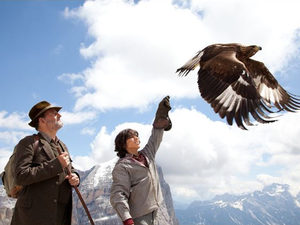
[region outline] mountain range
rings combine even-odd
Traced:
[[[173,202],[169,186],[164,179],[162,169],[158,166],[158,170],[164,198],[164,201],[158,213],[158,225],[255,225],[300,225],[300,194],[293,196],[289,191],[289,186],[285,184],[274,184],[265,186],[263,190],[246,194],[236,195],[227,194],[216,196],[212,200],[204,201],[195,201],[190,204],[184,209],[174,209]],[[111,182],[111,172],[117,159],[115,159],[108,162],[97,165],[86,171],[79,171],[81,182],[79,189],[91,213],[93,219],[96,225],[122,225],[122,223],[109,203],[109,197]],[[0,225],[9,225],[13,211],[15,200],[7,197],[3,186],[0,180]],[[74,192],[72,225],[86,225],[90,224],[83,208],[75,192]]]
[[[186,209],[179,209],[175,211],[180,224],[185,225],[300,225],[300,194],[293,197],[289,191],[289,186],[282,184],[273,184],[268,186],[267,186],[261,191],[256,191],[252,193],[240,195],[232,195],[226,194],[218,196],[211,200],[207,201],[195,201],[189,205]]]

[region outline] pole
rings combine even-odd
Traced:
[[[83,206],[86,213],[88,217],[91,224],[91,225],[95,225],[93,220],[87,207],[86,203],[84,201],[84,199],[83,199],[81,194],[77,186],[72,186],[75,190],[82,205]],[[71,175],[71,170],[69,166],[65,168],[67,168],[67,174],[70,175]],[[57,150],[60,156],[62,154],[61,150],[59,149],[61,148],[57,148]]]

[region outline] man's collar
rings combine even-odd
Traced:
[[[56,142],[58,141],[58,139],[56,136],[54,140],[48,135],[44,132],[40,131],[39,132],[46,141],[50,143],[51,141],[52,140]]]

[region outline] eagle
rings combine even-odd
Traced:
[[[214,110],[222,119],[226,116],[227,124],[232,125],[234,120],[239,128],[247,130],[246,126],[252,126],[253,119],[261,123],[268,123],[278,121],[271,114],[284,111],[295,112],[300,109],[300,98],[286,91],[278,82],[268,69],[262,62],[250,58],[262,49],[260,46],[254,45],[247,46],[236,43],[230,43],[228,44],[213,44],[208,46],[201,50],[183,66],[177,69],[176,73],[180,76],[187,76],[189,72],[199,66],[198,77],[198,85],[201,96],[209,103]]]

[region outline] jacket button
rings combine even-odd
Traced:
[[[56,185],[60,184],[58,183],[60,182],[56,181]]]
[[[57,203],[57,200],[55,199],[52,201],[55,203]]]

